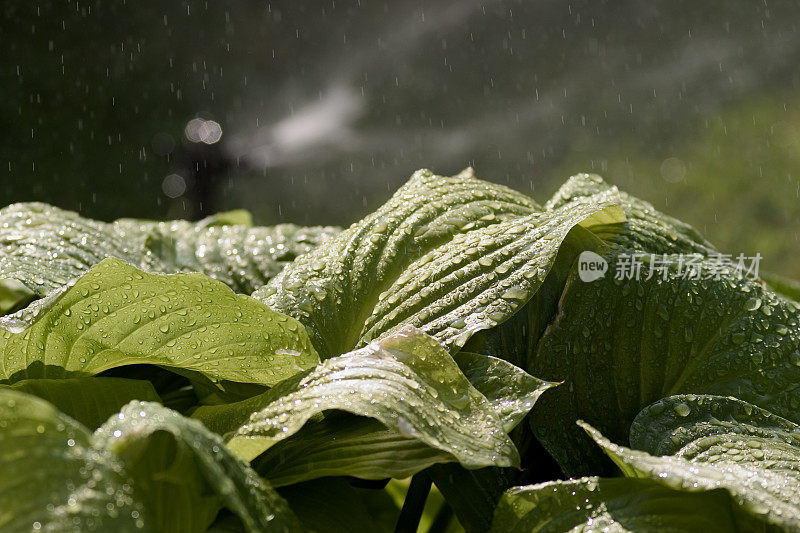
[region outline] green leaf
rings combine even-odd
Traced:
[[[503,428],[508,433],[524,419],[543,392],[557,385],[557,383],[547,382],[534,377],[508,362],[498,358],[466,352],[460,352],[453,357],[460,369],[475,388],[486,397],[503,422]]]
[[[150,382],[141,380],[118,378],[97,377],[83,378],[53,379],[38,379],[24,380],[0,387],[37,396],[51,403],[61,412],[91,429],[99,427],[113,414],[117,413],[121,407],[133,400],[161,402],[159,396]]]
[[[410,324],[422,329],[453,350],[463,345],[472,334],[503,322],[537,292],[555,259],[560,246],[572,228],[580,224],[615,223],[625,218],[615,206],[619,199],[615,190],[602,193],[565,208],[542,214],[534,202],[521,194],[473,178],[470,171],[447,179],[421,170],[382,207],[325,245],[297,260],[253,295],[274,308],[297,318],[307,327],[323,359],[342,353]]]
[[[340,410],[375,419],[406,438],[414,439],[448,454],[468,467],[480,467],[489,465],[518,466],[519,457],[515,447],[503,430],[502,422],[489,401],[469,383],[451,357],[435,340],[413,328],[409,327],[379,342],[345,355],[325,361],[300,381],[295,390],[273,401],[251,416],[232,436],[228,442],[229,447],[246,459],[253,459],[272,446],[297,432],[313,416],[326,410]]]
[[[228,287],[201,274],[162,275],[145,273],[116,259],[108,258],[99,263],[66,290],[19,317],[12,315],[0,319],[15,332],[0,329],[0,380],[14,382],[23,379],[76,377],[96,374],[115,367],[136,364],[160,365],[180,372],[197,372],[214,381],[226,380],[272,385],[300,371],[313,367],[318,359],[302,326],[292,319],[271,310],[250,297],[234,294]]]
[[[512,469],[491,467],[474,470],[468,470],[452,464],[437,464],[427,470],[434,483],[454,512],[460,522],[468,533],[482,533],[489,530],[494,512],[498,502],[506,489],[515,484],[519,472]]]
[[[451,349],[461,348],[475,332],[491,328],[504,322],[529,301],[540,288],[556,259],[558,251],[572,229],[580,224],[599,219],[611,222],[623,220],[623,215],[616,206],[617,197],[611,193],[562,210],[545,213],[535,213],[455,237],[449,243],[430,252],[408,267],[390,288],[381,294],[378,304],[364,326],[360,344],[381,336],[407,324],[418,326]]]
[[[626,476],[650,478],[662,485],[689,492],[697,492],[726,489],[740,514],[748,514],[752,519],[788,530],[800,530],[800,504],[796,498],[800,487],[800,427],[792,423],[791,431],[775,431],[768,427],[758,427],[759,420],[769,419],[768,412],[759,410],[751,424],[713,420],[714,413],[741,414],[747,420],[747,404],[733,399],[718,406],[719,398],[704,398],[700,402],[684,397],[672,399],[655,408],[656,415],[671,407],[679,417],[683,412],[690,419],[689,431],[673,433],[677,443],[683,443],[680,452],[671,456],[656,456],[614,444],[589,425],[581,422],[582,427],[622,470]],[[715,425],[717,430],[705,435],[691,425],[692,418],[702,426]],[[789,421],[780,421],[788,430]],[[748,406],[752,411],[758,410],[756,406]]]
[[[800,283],[796,280],[769,273],[762,272],[760,276],[772,290],[791,300],[800,301]]]
[[[371,512],[362,500],[361,494],[342,478],[331,477],[297,484],[282,488],[280,492],[300,519],[303,526],[309,530],[328,533],[349,533],[356,531],[380,533],[393,531],[394,524],[380,523],[373,519]]]
[[[625,215],[625,221],[611,225],[603,223],[590,225],[592,232],[605,241],[615,246],[629,250],[663,254],[693,253],[707,255],[714,253],[714,247],[709,243],[692,227],[674,218],[657,211],[651,204],[621,191],[603,181],[599,176],[590,174],[579,174],[570,178],[545,205],[546,210],[569,208],[597,195],[614,191],[619,195],[621,207]]]
[[[91,434],[82,426],[56,410],[53,406],[41,399],[15,391],[0,388],[0,522],[0,531],[111,531],[128,532],[154,531],[147,524],[144,510],[119,459],[108,451],[93,447]]]
[[[226,225],[209,221],[194,224],[183,221],[174,221],[154,224],[145,222],[139,231],[146,231],[143,262],[147,270],[164,273],[187,272],[201,272],[224,283],[239,293],[250,294],[282,270],[286,264],[332,238],[342,230],[334,227],[303,227],[292,224],[284,224],[268,227],[250,227],[243,225]],[[227,222],[230,217],[224,217],[221,222]]]
[[[653,531],[679,533],[749,531],[763,530],[763,525],[738,515],[732,508],[731,498],[723,491],[717,490],[695,494],[669,488],[649,479],[640,479],[583,477],[575,480],[549,482],[536,485],[515,487],[505,493],[495,511],[491,533],[514,533],[586,531],[640,532]]]
[[[207,429],[200,423],[154,403],[133,401],[94,433],[95,444],[111,450],[121,457],[136,486],[145,496],[151,516],[159,531],[205,531],[219,508],[213,504],[218,500],[236,514],[249,532],[296,531],[299,526],[285,501],[259,478],[245,462],[239,459],[226,448],[221,438]]]
[[[378,301],[378,296],[391,285],[411,263],[431,250],[470,230],[495,225],[501,221],[530,213],[539,208],[532,199],[510,189],[478,180],[473,177],[471,168],[453,177],[436,176],[426,170],[419,171],[380,208],[314,251],[299,258],[263,288],[252,295],[264,300],[273,308],[297,318],[306,326],[323,359],[344,353],[354,348],[361,337],[364,324]]]
[[[607,253],[609,247],[613,250],[642,251],[653,253],[676,253],[710,255],[715,250],[691,227],[654,209],[652,205],[618,190],[595,175],[580,174],[570,178],[544,207],[554,217],[556,213],[579,209],[587,202],[597,201],[604,196],[612,195],[625,216],[609,220],[599,217],[591,217],[583,221],[580,227],[573,228],[558,250],[557,256],[540,288],[523,309],[497,327],[477,334],[464,345],[465,350],[488,354],[499,353],[507,360],[526,369],[531,367],[538,343],[547,326],[554,320],[558,311],[558,303],[573,264],[582,252]]]
[[[76,213],[40,203],[17,203],[0,209],[0,315],[24,306],[30,300],[42,297],[78,277],[106,257],[115,257],[128,262],[138,263],[140,256],[136,243],[119,238],[106,224],[81,217]]]
[[[279,487],[327,476],[348,476],[374,480],[409,477],[436,463],[456,461],[455,457],[446,451],[431,446],[415,438],[402,435],[397,428],[389,428],[375,419],[334,412],[326,415],[323,419],[310,421],[296,434],[275,444],[253,460],[253,468],[273,485]]]
[[[757,446],[758,442],[768,439],[775,445],[782,441],[794,447],[792,453],[800,451],[800,426],[784,418],[736,398],[710,395],[675,395],[658,401],[643,409],[636,417],[631,426],[631,446],[658,455],[697,456],[697,442],[715,441],[714,436],[719,435],[726,440],[744,440],[748,445],[747,453],[759,455],[770,453],[770,449]],[[711,461],[711,457],[697,459],[711,462],[727,459],[724,455]],[[733,458],[733,453],[728,455],[733,462],[739,462],[744,456]]]
[[[647,260],[638,279],[615,279],[614,274],[586,284],[573,272],[564,290],[558,314],[540,342],[529,372],[544,379],[566,382],[541,399],[529,420],[534,433],[569,475],[609,471],[608,464],[581,432],[569,427],[574,420],[584,419],[618,442],[627,442],[630,424],[640,409],[663,397],[683,393],[732,395],[799,422],[800,392],[796,385],[800,378],[800,334],[798,306],[778,296],[755,282],[740,278],[733,267],[722,265],[715,279],[696,279],[681,272],[679,256],[657,256],[661,270],[649,280]],[[615,273],[624,255],[607,255],[610,273]],[[694,255],[707,268],[711,264]]]
[[[41,203],[17,203],[0,209],[0,315],[17,310],[74,280],[107,257],[113,257],[155,272],[199,271],[222,281],[240,292],[250,293],[273,276],[287,263],[341,231],[332,227],[303,227],[287,224],[270,227],[253,227],[249,213],[240,210],[217,214],[195,223],[180,220],[164,222],[128,219],[121,219],[111,224],[84,218],[76,213]]]
[[[417,439],[385,425],[377,420],[345,413],[326,413],[324,418],[310,420],[295,434],[273,445],[253,461],[254,467],[276,487],[324,476],[348,475],[366,479],[403,478],[408,477],[436,463],[455,461],[453,455],[445,450],[436,449]],[[488,398],[489,402],[502,421],[504,430],[508,432],[525,416],[541,393],[554,385],[534,378],[505,361],[491,357],[472,354],[459,354],[454,358],[468,379],[479,392]],[[252,413],[298,388],[300,378],[282,384],[261,396],[226,406],[200,408],[192,415],[219,433],[227,433],[246,421]]]

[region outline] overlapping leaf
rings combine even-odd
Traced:
[[[445,449],[435,448],[397,428],[390,428],[377,420],[343,413],[330,413],[323,419],[309,421],[298,433],[274,445],[254,461],[255,468],[275,485],[279,486],[321,476],[347,475],[367,479],[406,478],[434,464],[454,461],[458,458]],[[504,431],[508,432],[522,420],[542,393],[555,384],[540,381],[503,360],[481,355],[461,353],[456,356],[455,360],[469,381],[489,402],[500,418]]]
[[[155,223],[144,221],[116,221],[114,228],[127,235],[144,234],[142,264],[150,271],[166,273],[185,272],[201,272],[224,283],[239,293],[250,294],[282,270],[285,265],[336,235],[341,229],[333,227],[303,227],[292,224],[283,224],[267,227],[253,227],[243,224],[221,224],[219,218],[224,222],[234,222],[237,218],[224,217],[224,213],[209,220],[193,223],[182,221]]]
[[[708,255],[716,252],[714,247],[709,243],[692,227],[676,219],[658,211],[650,204],[621,191],[617,191],[620,198],[620,206],[624,211],[626,218],[624,222],[611,225],[600,223],[590,225],[592,231],[606,242],[627,250],[661,254],[694,254]],[[594,196],[616,189],[602,180],[599,176],[590,174],[579,174],[570,178],[544,206],[548,210],[567,208]]]
[[[797,421],[800,393],[795,384],[800,380],[800,335],[798,306],[763,288],[759,283],[741,277],[734,268],[722,265],[711,279],[687,275],[680,256],[660,257],[655,274],[649,274],[650,263],[645,261],[638,279],[616,279],[615,271],[625,256],[610,255],[609,275],[587,284],[573,272],[561,298],[559,315],[540,341],[530,372],[545,379],[564,380],[565,384],[543,398],[531,418],[532,429],[569,474],[599,472],[604,460],[580,432],[572,430],[567,422],[584,418],[615,440],[626,443],[630,424],[641,408],[663,397],[680,393],[701,393],[733,395]]]
[[[111,452],[93,446],[92,435],[84,427],[59,412],[43,400],[15,391],[0,389],[0,530],[12,532],[25,531],[71,531],[92,532],[97,531],[140,532],[155,531],[146,520],[147,515],[120,460]]]
[[[365,344],[407,324],[422,328],[452,349],[462,346],[473,333],[503,322],[536,293],[550,270],[561,244],[572,228],[580,224],[613,223],[625,219],[616,205],[619,200],[615,188],[578,201],[568,209],[542,213],[532,200],[508,189],[476,180],[469,171],[447,179],[421,170],[380,209],[323,246],[297,260],[256,294],[272,307],[299,319],[307,328],[324,359]]]
[[[111,416],[132,400],[154,401],[159,403],[160,399],[151,382],[145,380],[107,377],[80,377],[61,379],[34,379],[18,381],[11,385],[5,385],[0,387],[36,396],[52,404],[62,413],[93,430],[101,425]]]
[[[18,324],[13,315],[1,319],[12,331],[0,329],[0,380],[11,382],[23,379],[73,377],[96,374],[115,367],[140,363],[163,366],[185,372],[197,372],[214,381],[226,380],[271,385],[316,364],[317,356],[302,327],[293,319],[275,312],[249,297],[235,294],[226,286],[201,274],[162,275],[145,273],[116,259],[108,258],[94,267],[67,290],[31,313],[30,323]]]
[[[149,512],[150,519],[158,531],[205,531],[222,505],[236,514],[248,532],[298,532],[299,524],[283,499],[260,479],[245,462],[239,459],[226,448],[221,438],[207,429],[200,423],[154,403],[133,401],[94,433],[95,446],[111,450],[122,459]]]
[[[516,449],[503,429],[503,422],[490,401],[471,385],[448,353],[432,338],[410,327],[365,348],[325,361],[289,389],[268,392],[261,398],[246,400],[247,409],[219,407],[200,408],[194,415],[221,432],[241,421],[246,422],[229,437],[228,445],[243,457],[252,459],[296,433],[312,416],[327,410],[343,411],[377,420],[385,428],[356,421],[352,427],[343,424],[343,433],[337,437],[347,449],[348,438],[353,445],[347,453],[357,457],[359,445],[375,457],[354,465],[355,474],[367,477],[385,476],[379,452],[383,441],[387,451],[410,452],[408,468],[423,467],[441,460],[441,455],[473,468],[490,465],[512,466],[518,464],[519,458]],[[538,387],[508,401],[532,402],[548,384],[530,378]],[[264,405],[243,421],[240,417],[262,400]],[[321,444],[313,439],[315,430],[325,435],[326,425],[311,430],[312,448]],[[336,462],[337,457],[324,455],[324,448],[319,458]],[[300,463],[300,474],[310,465]],[[432,454],[426,447],[439,451]]]
[[[670,456],[654,456],[644,451],[634,450],[614,444],[589,425],[581,425],[628,477],[650,478],[665,486],[689,492],[711,491],[722,488],[729,493],[738,514],[748,514],[751,520],[765,523],[787,530],[800,530],[800,505],[797,500],[800,482],[800,427],[785,420],[770,420],[772,414],[741,401],[716,397],[691,397],[683,396],[662,401],[649,416],[658,417],[669,409],[674,410],[677,417],[690,419],[683,431],[677,431],[668,424],[663,428],[675,446],[680,446],[680,452]],[[716,426],[709,434],[702,434],[710,426]],[[723,420],[716,420],[715,414],[723,414]],[[762,428],[759,424],[765,420],[770,422]],[[746,414],[748,410],[756,415],[751,418]],[[744,419],[744,423],[734,420],[738,416]],[[724,419],[733,416],[734,421]]]
[[[340,229],[331,227],[300,227],[289,223],[271,227],[252,227],[250,215],[244,211],[221,213],[194,223],[183,221],[159,222],[129,219],[121,219],[111,224],[84,218],[75,213],[42,203],[18,203],[0,209],[0,315],[19,309],[32,300],[40,298],[74,280],[107,257],[113,257],[155,272],[170,273],[182,271],[199,271],[224,282],[237,291],[249,294],[273,276],[287,263],[338,233]]]
[[[10,205],[0,210],[0,315],[20,307],[32,299],[39,298],[75,279],[106,257],[115,257],[131,263],[138,264],[142,255],[137,242],[120,238],[110,231],[106,224],[81,217],[76,213],[40,203],[20,203]]]
[[[648,479],[608,478],[591,477],[564,481],[556,481],[510,489],[503,496],[495,511],[491,533],[559,533],[573,531],[612,531],[617,533],[640,532],[695,533],[701,531],[709,533],[726,533],[732,531],[750,531],[763,530],[763,524],[738,515],[732,510],[730,497],[722,490],[693,494],[670,488]]]

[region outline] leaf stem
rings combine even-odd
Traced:
[[[419,524],[432,483],[430,478],[426,473],[420,472],[412,477],[395,529],[395,533],[416,533],[418,528]]]

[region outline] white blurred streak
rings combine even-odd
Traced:
[[[307,103],[292,114],[281,119],[269,126],[259,128],[253,136],[239,136],[230,142],[232,151],[256,166],[268,167],[289,164],[302,160],[317,159],[331,152],[355,147],[356,143],[353,131],[353,125],[363,112],[363,102],[352,89],[340,84],[331,88],[318,100]]]

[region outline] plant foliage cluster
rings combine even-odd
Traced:
[[[515,190],[478,180],[468,170],[448,178],[420,170],[384,206],[349,228],[253,227],[246,212],[227,212],[196,223],[129,220],[101,223],[43,204],[15,204],[0,210],[0,525],[2,531],[382,531],[415,531],[427,498],[444,497],[429,531],[568,531],[578,528],[636,531],[800,530],[800,308],[793,285],[744,278],[733,264],[717,265],[713,278],[686,276],[680,266],[687,255],[701,265],[719,253],[690,227],[591,175],[575,175],[543,206]],[[654,254],[666,265],[659,275],[580,281],[577,256],[588,249],[614,266],[632,253]],[[407,489],[397,481],[413,476]]]

